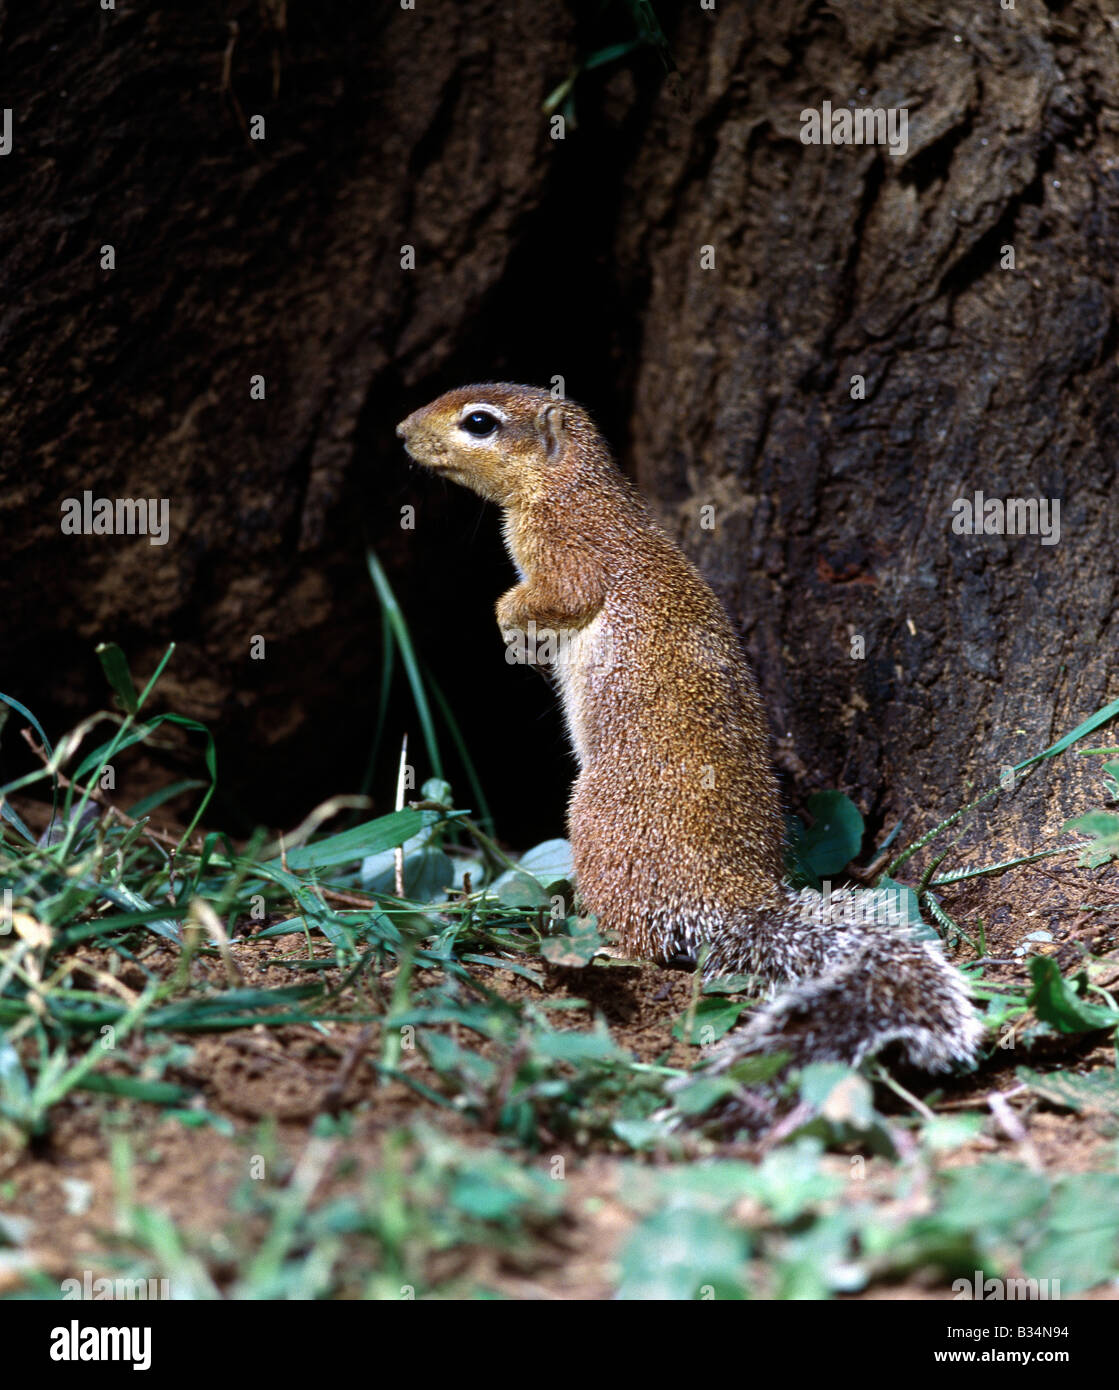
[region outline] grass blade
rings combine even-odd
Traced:
[[[126,658],[120,647],[114,643],[101,643],[94,649],[110,686],[120,699],[127,713],[134,715],[138,712],[139,701]]]
[[[429,760],[434,774],[442,779],[444,775],[433,719],[410,634],[401,610],[382,567],[370,547],[366,552],[366,563],[381,605],[383,621],[389,624],[396,641],[412,692]]]

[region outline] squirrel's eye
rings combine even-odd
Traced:
[[[487,411],[473,411],[465,417],[461,423],[461,427],[469,433],[477,437],[486,437],[497,430],[499,423],[498,419]]]

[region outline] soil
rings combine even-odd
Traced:
[[[363,1024],[343,1023],[182,1036],[194,1048],[188,1063],[165,1076],[197,1087],[200,1106],[233,1127],[228,1136],[211,1127],[191,1128],[151,1107],[72,1092],[56,1109],[49,1136],[17,1159],[0,1179],[4,1211],[31,1221],[30,1260],[52,1279],[112,1272],[103,1260],[120,1242],[118,1201],[110,1159],[111,1136],[126,1131],[134,1158],[134,1201],[165,1210],[196,1239],[253,1241],[259,1219],[237,1216],[235,1195],[253,1155],[269,1149],[268,1162],[289,1170],[306,1147],[313,1121],[326,1110],[344,1110],[353,1118],[349,1134],[336,1138],[315,1201],[350,1190],[379,1168],[387,1134],[420,1117],[467,1145],[491,1145],[493,1135],[453,1110],[438,1110],[402,1082],[383,1083],[370,1065],[346,1066],[352,1048],[361,1047]],[[512,1298],[593,1299],[609,1297],[616,1281],[618,1252],[636,1217],[619,1199],[617,1179],[623,1155],[567,1142],[536,1152],[512,1150],[524,1164],[546,1168],[560,1154],[565,1162],[565,1218],[533,1245],[528,1260],[486,1247],[431,1254],[431,1274],[456,1277]],[[691,976],[649,965],[601,959],[585,969],[544,967],[544,990],[506,972],[479,966],[476,973],[488,986],[511,1000],[582,999],[605,1020],[617,1042],[642,1061],[689,1067],[697,1054],[670,1033],[692,997]],[[992,1092],[1007,1093],[1019,1127],[1008,1134],[992,1112],[981,1136],[942,1157],[946,1167],[999,1155],[1054,1174],[1114,1167],[1114,1125],[1098,1114],[1057,1111],[1019,1088],[1015,1071],[1025,1054],[1000,1048],[978,1073],[945,1083],[937,1108],[946,1113],[976,1107]],[[1054,926],[1056,959],[1068,970],[1086,945],[1098,951],[1115,945],[1115,922],[1058,912],[1066,887],[1061,874],[1049,868],[1031,905],[1019,895],[1012,913],[993,906],[1006,892],[983,880],[951,900],[960,922],[987,916],[990,956],[1013,963],[991,966],[987,978],[1022,983],[1025,969],[1012,955],[1017,939],[1043,921]],[[305,958],[306,944],[246,938],[233,948],[246,985],[271,986],[305,981],[307,975],[284,964],[285,954]],[[1027,1058],[1034,1069],[1074,1063],[1078,1071],[1113,1064],[1111,1049],[1088,1040],[1055,1044],[1052,1059],[1036,1051]],[[948,1288],[914,1278],[861,1295],[870,1298],[947,1298]],[[191,967],[195,980],[226,984],[221,961],[198,956]],[[437,1089],[440,1082],[417,1051],[402,1060],[403,1072]],[[694,1153],[756,1157],[755,1146],[702,1142]],[[867,1178],[889,1200],[891,1164],[870,1158]],[[556,1027],[586,1027],[587,1011],[558,1009],[551,1014]],[[172,969],[177,953],[159,944],[145,960],[150,969]],[[380,1055],[376,1028],[365,1034],[366,1056]],[[904,1107],[880,1088],[877,1102],[885,1112]],[[130,1061],[142,1060],[144,1048],[131,1044]],[[92,950],[82,957],[94,968],[103,963]],[[9,1269],[3,1280],[18,1286],[19,1271]],[[832,1160],[846,1172],[849,1159],[839,1154]],[[1073,875],[1083,898],[1084,872]],[[223,1263],[213,1264],[221,1288]],[[391,991],[391,974],[379,983]]]

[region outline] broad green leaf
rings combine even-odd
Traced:
[[[1029,971],[1034,984],[1027,1001],[1041,1021],[1048,1023],[1062,1033],[1077,1033],[1115,1027],[1119,1022],[1119,1012],[1083,999],[1072,985],[1063,978],[1055,961],[1049,957],[1035,956],[1029,960]]]
[[[728,1069],[727,1076],[733,1079],[736,1083],[745,1087],[758,1086],[775,1077],[782,1071],[791,1056],[788,1052],[754,1053],[744,1056]]]
[[[509,906],[532,907],[547,905],[550,901],[547,889],[559,881],[570,881],[574,874],[570,846],[566,840],[554,839],[537,845],[523,855],[516,868],[508,870],[498,877],[487,891]]]
[[[873,1106],[873,1090],[869,1082],[857,1072],[842,1064],[824,1062],[807,1065],[801,1070],[800,1087],[802,1099],[832,1124],[865,1130],[881,1122]]]
[[[953,1169],[942,1176],[943,1195],[934,1213],[917,1224],[930,1223],[941,1231],[985,1234],[988,1240],[1013,1238],[1018,1231],[1034,1229],[1049,1196],[1049,1183],[1045,1176],[1007,1162],[991,1162],[980,1165]]]
[[[482,1173],[475,1172],[461,1174],[454,1180],[449,1196],[453,1205],[470,1216],[483,1221],[500,1221],[509,1216],[528,1201],[530,1194],[513,1190],[498,1178],[492,1178]]]
[[[921,1138],[926,1147],[934,1152],[947,1152],[961,1147],[982,1134],[985,1119],[980,1114],[961,1114],[957,1115],[936,1115],[921,1127]]]
[[[1075,1231],[1045,1231],[1039,1240],[1031,1244],[1023,1259],[1023,1267],[1028,1277],[1049,1281],[1049,1294],[1053,1297],[1054,1281],[1059,1281],[1061,1296],[1080,1292],[1115,1279],[1117,1267],[1117,1233],[1113,1226]],[[1021,1296],[1030,1297],[1028,1285]]]
[[[689,1014],[683,1016],[673,1025],[672,1036],[678,1040],[687,1042],[695,1046],[707,1046],[719,1040],[735,1025],[748,1006],[745,1001],[730,1001],[723,996],[700,997],[694,1012],[690,1036],[685,1038],[685,1029]]]
[[[497,1073],[497,1066],[494,1061],[459,1045],[447,1034],[425,1029],[419,1035],[419,1045],[426,1054],[435,1070],[445,1076],[458,1074],[485,1088],[491,1084]]]
[[[750,1176],[750,1194],[770,1207],[776,1220],[782,1223],[794,1222],[804,1213],[838,1196],[846,1186],[846,1180],[838,1175],[824,1171],[821,1165],[822,1145],[815,1138],[801,1137],[791,1146],[785,1146],[768,1153],[762,1163]]]
[[[535,877],[515,871],[506,871],[487,891],[488,896],[495,896],[504,906],[529,908],[546,907],[550,906],[550,899],[546,890]]]
[[[628,1054],[622,1050],[603,1028],[594,1032],[558,1031],[540,1031],[531,1038],[534,1053],[550,1060],[576,1063],[591,1061],[614,1061],[626,1059]]]
[[[1114,1279],[1119,1261],[1119,1175],[1100,1173],[1065,1174],[1056,1180],[1046,1221],[1036,1240],[1032,1240],[1023,1262],[1026,1273],[1038,1279],[1059,1280],[1062,1295],[1081,1291]]]
[[[1119,1117],[1119,1075],[1113,1067],[1102,1068],[1086,1074],[1064,1071],[1041,1074],[1019,1066],[1016,1075],[1033,1091],[1052,1104],[1074,1111],[1098,1110]]]
[[[758,978],[747,975],[716,976],[702,982],[702,993],[706,996],[728,995],[737,993],[756,994],[758,989]]]
[[[423,843],[428,837],[424,834],[410,838],[410,842],[421,847],[409,850],[406,844],[403,868],[404,897],[417,903],[442,902],[447,889],[454,885],[455,865],[448,855],[440,849]],[[362,862],[361,877],[362,886],[367,892],[394,894],[396,876],[395,851],[389,850],[365,858]]]
[[[854,1258],[854,1245],[860,1223],[853,1212],[839,1211],[819,1218],[803,1232],[790,1236],[782,1245],[777,1262],[776,1297],[787,1300],[827,1299],[834,1291],[852,1292],[864,1288],[868,1277],[867,1264]]]
[[[724,1300],[745,1298],[745,1264],[749,1251],[746,1234],[712,1212],[679,1206],[654,1213],[632,1233],[621,1255],[621,1278],[616,1297],[628,1300]]]
[[[571,918],[566,919],[565,930],[548,937],[541,942],[541,956],[551,964],[579,968],[588,964],[601,949],[604,943],[598,933],[594,918]]]
[[[806,806],[813,818],[813,825],[805,829],[797,847],[799,859],[819,878],[840,873],[859,853],[864,831],[864,821],[858,809],[846,795],[838,791],[815,793],[807,799]]]
[[[1081,849],[1078,864],[1082,867],[1094,868],[1119,858],[1119,815],[1097,810],[1066,822],[1062,827],[1062,832],[1076,831],[1094,837],[1091,843]]]
[[[660,1206],[677,1203],[704,1208],[711,1211],[724,1211],[752,1194],[756,1170],[754,1165],[736,1160],[720,1160],[712,1162],[695,1163],[659,1174]]]
[[[405,860],[404,873],[405,896],[411,900],[420,903],[442,902],[445,898],[447,889],[453,885],[455,871],[453,862],[445,852],[438,848],[427,847]]]
[[[908,927],[918,935],[940,941],[935,930],[922,919],[917,893],[911,887],[882,874],[868,894],[875,894],[874,908],[867,907],[868,917],[882,924]]]
[[[552,839],[539,844],[524,853],[518,861],[518,868],[535,876],[545,886],[559,879],[570,879],[575,877],[570,844],[566,839]]]
[[[735,1094],[739,1084],[726,1075],[712,1076],[700,1075],[673,1091],[673,1101],[676,1108],[682,1115],[695,1116],[703,1114],[721,1101]]]
[[[637,1151],[646,1151],[672,1144],[674,1140],[674,1135],[665,1122],[648,1118],[644,1119],[619,1119],[614,1121],[611,1127],[614,1134],[631,1148]]]

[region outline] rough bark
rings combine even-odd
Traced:
[[[1116,292],[1113,249],[1119,229],[1118,57],[1112,24],[1096,4],[955,7],[934,13],[908,5],[798,4],[766,16],[731,6],[713,32],[682,26],[677,48],[695,100],[688,122],[662,108],[626,186],[658,190],[618,239],[625,265],[647,267],[646,326],[635,391],[632,457],[639,480],[670,507],[679,531],[741,619],[782,734],[807,785],[843,785],[880,824],[906,813],[908,830],[920,829],[1050,742],[1116,694]],[[910,108],[908,151],[802,145],[800,112],[823,101]],[[1092,792],[1067,766],[1043,777],[994,819],[984,853],[993,858],[1053,829]],[[980,489],[988,496],[1059,499],[1062,540],[953,533],[951,503]],[[714,534],[699,529],[697,508],[712,501],[721,520]],[[715,245],[717,270],[699,270],[700,245]],[[865,637],[866,659],[852,661],[850,638]],[[851,399],[854,375],[866,377],[866,400]],[[1010,245],[1016,269],[1001,268]]]

